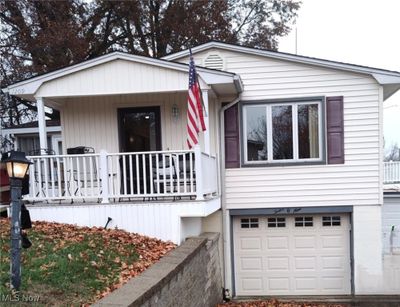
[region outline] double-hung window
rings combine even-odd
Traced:
[[[296,100],[282,102],[250,103],[243,103],[242,113],[243,125],[243,160],[244,164],[288,163],[305,162],[314,162],[323,161],[323,136],[324,132],[323,127],[323,110],[322,99]]]

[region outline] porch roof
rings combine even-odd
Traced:
[[[114,52],[90,60],[15,83],[1,90],[8,93],[34,102],[37,97],[50,98],[78,96],[87,96],[144,93],[186,91],[188,86],[188,65],[179,63],[119,52]],[[243,87],[239,76],[233,73],[197,67],[201,88],[211,89],[218,95],[235,95],[241,92]]]

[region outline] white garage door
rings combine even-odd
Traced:
[[[400,251],[400,197],[395,197],[386,196],[384,199],[384,203],[382,209],[382,221],[383,243],[384,254],[389,254],[395,252]]]
[[[249,217],[236,217],[233,222],[235,285],[236,295],[240,296],[255,295],[314,295],[337,294],[351,294],[350,242],[349,238],[350,228],[349,216],[345,214],[322,215]]]

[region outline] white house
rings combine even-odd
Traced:
[[[12,140],[15,150],[22,151],[28,154],[40,150],[39,130],[37,121],[34,121],[1,129],[1,135],[6,138]],[[61,128],[59,120],[46,120],[46,132],[48,148],[56,154],[62,154],[62,145]]]
[[[5,91],[37,103],[39,112],[39,127],[41,148],[47,148],[44,115],[44,105],[60,110],[64,152],[80,145],[82,154],[29,157],[35,162],[30,170],[31,192],[25,200],[40,202],[29,207],[34,218],[89,225],[104,226],[108,217],[112,217],[112,226],[178,242],[204,231],[219,231],[223,233],[224,287],[236,296],[371,294],[398,291],[400,285],[385,287],[385,280],[396,280],[397,275],[386,276],[384,272],[382,229],[383,181],[383,102],[400,88],[400,73],[276,52],[260,50],[216,42],[211,42],[192,48],[205,106],[207,131],[201,135],[200,147],[193,151],[186,148],[186,124],[188,69],[188,51],[177,52],[160,60],[116,52],[9,86]]]

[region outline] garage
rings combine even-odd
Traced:
[[[382,228],[383,248],[384,254],[396,254],[400,252],[400,192],[384,192],[384,203],[382,209]]]
[[[350,234],[350,214],[336,214],[321,214],[269,216],[237,216],[233,218],[233,252],[235,292],[237,296],[272,295],[322,295],[351,294]]]

